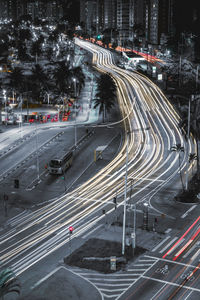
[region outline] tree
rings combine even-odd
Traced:
[[[41,45],[40,41],[36,41],[32,44],[31,53],[32,55],[36,57],[36,64],[37,62],[37,57],[41,55],[42,52]]]
[[[179,157],[179,169],[180,177],[182,185],[182,189],[184,190],[184,186],[183,181],[181,169],[181,158],[180,153],[183,152],[184,152],[184,147],[181,146],[181,144],[177,144],[171,147],[171,151],[174,151],[178,153]]]
[[[35,99],[40,99],[40,101],[43,97],[44,93],[49,91],[49,79],[48,75],[44,72],[43,68],[38,64],[35,64],[35,65],[32,69],[31,81],[33,82],[32,87],[32,93]]]
[[[0,296],[2,300],[3,300],[4,295],[8,294],[9,293],[16,292],[14,293],[20,294],[20,284],[17,278],[13,272],[13,271],[9,269],[6,269],[0,272]]]
[[[18,67],[15,67],[10,74],[9,72],[8,74],[8,78],[10,82],[9,83],[9,87],[11,87],[11,89],[17,91],[15,92],[19,93],[23,92],[25,79],[23,73],[22,74],[22,69]]]
[[[102,113],[103,113],[103,123],[105,120],[105,116],[106,110],[108,113],[113,106],[114,106],[116,97],[116,87],[114,82],[112,78],[107,74],[102,74],[98,80],[98,84],[97,88],[96,99],[94,99],[95,105],[94,103],[94,108],[99,107],[99,112]]]
[[[30,40],[32,37],[32,35],[30,29],[21,29],[19,32],[19,37],[20,41]]]
[[[57,63],[58,65],[53,74],[53,77],[55,81],[55,87],[56,92],[59,96],[64,97],[64,95],[69,94],[70,86],[70,81],[73,74],[71,72],[68,65],[65,64],[65,61],[61,61]]]

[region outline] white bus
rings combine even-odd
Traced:
[[[55,158],[51,160],[48,166],[48,170],[50,174],[64,174],[62,173],[66,171],[72,164],[73,157],[73,153],[74,152],[70,151],[62,157],[60,158]]]

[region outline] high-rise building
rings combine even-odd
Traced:
[[[80,2],[80,20],[84,25],[84,30],[90,35],[96,33],[97,23],[97,1],[95,0],[84,0]]]
[[[63,11],[62,2],[58,0],[51,0],[47,2],[45,2],[41,0],[1,0],[0,3],[0,18],[5,19],[11,19],[15,20],[20,18],[21,16],[25,15],[29,15],[34,19],[38,18],[41,19],[45,18],[51,19],[55,19],[57,20],[63,16]]]
[[[119,31],[119,35],[120,39],[121,42],[128,39],[129,37],[129,16],[130,0],[117,0],[117,30]]]
[[[146,40],[151,44],[156,45],[160,44],[162,36],[170,36],[174,35],[175,31],[174,22],[174,0],[146,0],[145,11],[145,30]]]
[[[116,15],[117,9],[116,11],[117,1],[115,0],[104,0],[104,29],[110,28],[115,29],[117,24],[117,13]]]
[[[14,15],[15,17],[15,13],[16,9],[15,11],[16,3],[12,0],[1,0],[0,3],[0,18],[3,19],[13,19]]]

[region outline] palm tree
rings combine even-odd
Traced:
[[[35,60],[37,64],[37,57],[41,55],[42,51],[41,45],[40,41],[36,41],[32,44],[31,53],[34,57],[35,55]]]
[[[31,79],[33,83],[32,87],[33,93],[37,99],[38,97],[40,98],[44,93],[49,92],[49,80],[50,80],[48,76],[44,71],[43,68],[38,64],[34,64],[36,65],[32,68],[32,72]]]
[[[110,110],[114,105],[116,97],[116,87],[114,82],[111,77],[107,74],[102,74],[98,80],[98,84],[97,88],[96,99],[94,99],[95,105],[94,103],[94,108],[99,107],[99,112],[102,113],[103,113],[103,123],[105,120],[105,114],[106,110],[108,113]]]
[[[184,186],[183,181],[181,170],[181,163],[180,158],[181,160],[180,153],[183,152],[184,152],[184,147],[181,146],[181,144],[177,144],[171,147],[171,151],[174,151],[178,153],[179,157],[179,169],[180,177],[182,185],[182,189],[184,190]]]
[[[18,67],[15,67],[12,71],[11,73],[8,73],[9,85],[10,88],[11,86],[11,89],[16,91],[18,93],[24,92],[23,91],[24,86],[25,78],[22,72],[22,69]]]
[[[2,300],[3,300],[4,295],[8,294],[9,293],[16,292],[14,293],[20,294],[20,284],[17,278],[11,269],[6,269],[0,272],[0,296]]]
[[[192,161],[197,160],[198,157],[197,156],[195,153],[190,153],[189,156],[189,163],[194,162]],[[192,165],[192,176],[193,174],[193,163]]]

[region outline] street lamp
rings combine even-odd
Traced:
[[[128,152],[129,136],[130,132],[128,130],[127,134],[127,138],[126,153],[126,162],[125,179],[125,184],[124,201],[124,209],[123,222],[123,226],[122,243],[122,255],[124,255],[125,251],[125,239],[126,231],[125,233],[126,221],[126,210],[127,194],[127,185],[128,169]]]
[[[7,118],[8,116],[6,107],[7,103],[6,90],[3,90],[4,100],[5,106],[4,111],[5,109],[5,125],[7,125]]]
[[[143,202],[145,203],[142,205],[144,205],[144,209],[143,222],[143,228],[147,230],[148,230],[148,206],[149,206],[147,202]]]
[[[77,91],[76,82],[77,82],[76,78],[73,78],[74,86],[74,94],[75,98],[77,95]]]
[[[37,178],[39,182],[40,177],[39,168],[39,153],[38,149],[39,151],[38,146],[38,137],[37,124],[35,123],[36,138],[36,154],[37,168]]]

